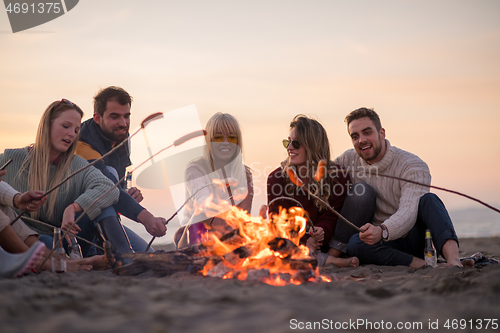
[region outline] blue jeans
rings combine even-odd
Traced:
[[[359,227],[372,221],[375,209],[376,193],[374,189],[371,186],[364,183],[355,183],[349,190],[344,201],[342,209],[340,213],[349,221]],[[329,246],[342,252],[347,254],[347,245],[351,237],[358,232],[358,231],[340,219],[338,218],[334,234],[330,241]]]
[[[90,220],[86,215],[77,223],[81,230],[78,234],[78,236],[96,244],[102,245],[101,238],[97,230],[96,225],[101,219],[111,216],[117,216],[117,215],[113,207],[107,207],[101,211],[101,214],[94,220]],[[145,252],[148,243],[134,232],[125,226],[123,226],[126,233],[130,241],[132,247],[135,252]],[[81,247],[84,257],[89,257],[98,254],[99,252],[96,247],[86,242],[80,240],[79,243]],[[53,243],[53,237],[46,235],[40,235],[40,241],[44,242],[49,249],[52,249]],[[64,246],[67,250],[67,243],[65,239],[63,241]],[[151,247],[147,252],[152,252],[154,251]],[[76,218],[82,214],[80,213],[76,213]]]
[[[439,255],[445,242],[450,239],[455,240],[458,244],[458,238],[456,234],[450,217],[444,205],[437,195],[431,193],[427,193],[420,198],[416,223],[407,235],[399,239],[385,242],[380,242],[374,245],[369,245],[360,240],[359,234],[353,235],[350,239],[348,245],[348,251],[349,255],[358,257],[360,264],[371,264],[391,266],[402,265],[410,266],[414,256],[423,259],[425,244],[425,230],[430,229],[433,242]]]

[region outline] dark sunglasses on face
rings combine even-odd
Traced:
[[[63,98],[61,101],[52,108],[51,112],[53,111],[63,103],[72,107],[82,112],[82,110],[77,105],[72,102],[68,100]]]
[[[284,148],[288,148],[291,143],[293,145],[291,146],[295,149],[299,149],[301,144],[300,143],[300,142],[296,140],[291,140],[285,139],[282,141]]]
[[[228,135],[226,136],[222,134],[217,134],[212,137],[211,141],[214,142],[220,143],[223,142],[225,137],[227,137],[227,140],[229,143],[236,144],[238,143],[238,136],[234,135]]]

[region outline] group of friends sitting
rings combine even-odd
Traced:
[[[111,86],[101,90],[94,98],[94,116],[82,123],[83,112],[77,105],[65,99],[51,103],[42,115],[34,144],[20,149],[7,149],[0,156],[0,166],[12,159],[8,167],[0,172],[0,277],[20,276],[35,270],[51,270],[51,260],[46,260],[53,245],[53,233],[56,226],[89,242],[80,242],[84,258],[68,260],[68,271],[103,269],[130,262],[121,255],[136,252],[153,251],[143,239],[121,223],[120,215],[142,224],[153,237],[163,237],[166,232],[166,219],[155,216],[140,204],[143,199],[141,191],[135,187],[126,188],[125,176],[127,167],[131,165],[129,144],[119,145],[129,137],[132,98],[123,88]],[[344,118],[354,147],[332,160],[327,132],[318,121],[305,115],[297,115],[291,121],[288,136],[283,142],[288,157],[267,177],[267,205],[260,208],[261,216],[270,219],[282,209],[299,206],[305,210],[312,225],[300,241],[307,246],[320,265],[333,264],[342,267],[355,267],[361,264],[402,265],[417,268],[424,265],[425,230],[429,229],[437,251],[449,265],[470,266],[473,262],[459,259],[458,239],[446,208],[437,195],[428,192],[431,178],[427,164],[415,155],[391,145],[377,113],[373,109],[358,108]],[[216,113],[206,124],[204,155],[187,164],[185,178],[187,204],[174,240],[178,247],[202,241],[212,232],[219,236],[230,230],[224,214],[207,204],[207,197],[251,212],[254,193],[251,169],[243,163],[243,140],[240,127],[234,116],[226,113]],[[112,245],[112,257],[105,255],[95,244],[102,243],[103,239]],[[360,229],[355,229],[332,212],[331,207]],[[326,171],[321,179],[315,177],[320,163]],[[13,223],[17,214],[28,213]],[[48,195],[43,193],[63,183]],[[300,180],[300,187],[292,174]]]

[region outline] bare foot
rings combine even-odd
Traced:
[[[87,263],[86,259],[68,259],[67,262],[67,271],[70,272],[82,271],[83,270],[88,271],[92,270],[92,265]]]
[[[358,267],[359,265],[359,259],[356,257],[342,258],[338,258],[333,256],[329,256],[324,265],[332,263],[336,266],[339,267]]]
[[[97,255],[95,256],[89,257],[82,260],[87,260],[87,262],[91,265],[93,270],[106,270],[111,268],[113,264],[107,261],[106,260],[104,255]]]
[[[454,266],[463,267],[474,268],[475,263],[473,259],[465,259],[461,261],[460,259],[452,261],[447,261],[446,265],[449,266]]]

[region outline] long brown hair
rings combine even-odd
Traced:
[[[322,125],[316,120],[301,114],[294,117],[290,124],[290,130],[295,128],[296,140],[300,142],[301,145],[305,147],[306,155],[307,178],[309,179],[309,186],[318,189],[316,194],[326,202],[331,194],[331,190],[329,182],[320,181],[320,183],[314,179],[314,175],[318,166],[318,162],[322,159],[326,160],[327,164],[327,170],[329,170],[331,166],[330,155],[330,145],[326,131]],[[290,160],[288,157],[284,164],[284,171],[289,167],[293,167],[298,175],[298,172],[296,166],[290,165]],[[315,205],[322,210],[326,208],[326,206],[315,198]],[[291,182],[288,178],[288,173],[284,172],[287,179]]]
[[[47,191],[55,185],[59,183],[70,174],[70,168],[78,140],[77,137],[67,151],[61,154],[51,179],[50,178],[50,171],[51,165],[50,161],[51,139],[52,126],[55,120],[64,112],[70,110],[75,110],[83,117],[83,112],[79,107],[70,105],[59,101],[55,101],[48,106],[41,117],[36,136],[35,142],[31,147],[31,149],[19,172],[19,176],[24,170],[29,168],[28,181],[28,189]],[[53,217],[55,205],[59,191],[63,187],[67,192],[70,187],[69,183],[62,186],[50,194],[43,208],[49,218]],[[32,215],[36,219],[39,214],[35,211]]]

